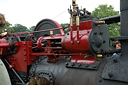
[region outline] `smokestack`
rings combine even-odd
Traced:
[[[121,24],[121,36],[128,37],[128,0],[120,0],[120,6],[121,18],[120,16]],[[121,52],[122,56],[121,57],[122,59],[127,61],[128,59],[128,40],[122,40],[121,43]]]

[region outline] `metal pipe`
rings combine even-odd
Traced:
[[[22,32],[16,33],[8,34],[9,36],[13,35],[24,34],[30,34],[42,32],[52,31],[57,30],[64,29],[60,27],[61,28],[56,28],[52,29],[42,30],[30,32]]]
[[[70,30],[71,35],[70,33],[71,41],[72,43],[73,41],[73,18],[71,16],[70,20],[70,24],[71,32]]]
[[[76,18],[76,22],[77,30],[77,39],[79,42],[79,24],[80,26],[79,22],[80,24],[79,20],[79,16],[77,14]]]
[[[23,80],[18,74],[12,66],[11,68],[11,69],[18,78],[24,85],[25,83]],[[5,58],[4,60],[7,64],[9,66],[11,66],[11,65]]]

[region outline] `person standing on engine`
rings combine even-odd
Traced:
[[[3,37],[8,34],[7,33],[6,30],[7,32],[7,27],[5,26],[6,22],[4,15],[0,13],[0,37]]]
[[[121,45],[119,41],[114,42],[115,46],[116,44],[116,49],[121,49]],[[112,56],[112,58],[121,56],[121,53],[114,53]]]

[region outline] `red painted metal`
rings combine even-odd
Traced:
[[[79,41],[78,37],[79,39],[79,30],[88,30],[92,29],[92,21],[82,21],[84,22],[80,22],[79,29],[78,31],[77,28],[76,23],[73,24],[72,31],[69,24],[68,27],[68,28],[70,32],[70,36],[72,43],[73,41],[73,31],[77,31],[77,37],[78,41]]]
[[[6,43],[8,42],[4,39],[0,39],[0,55],[7,55],[8,50],[7,49],[9,46],[10,48],[10,43]]]
[[[16,49],[16,53],[13,54],[8,56],[7,59],[11,65],[12,66],[13,66],[16,71],[28,72],[28,65],[31,65],[33,60],[40,56],[48,56],[48,61],[50,62],[54,62],[58,60],[67,56],[70,56],[71,58],[71,62],[82,63],[90,64],[94,64],[95,62],[95,57],[93,56],[85,58],[86,55],[90,55],[91,53],[89,46],[88,40],[89,38],[90,33],[92,29],[92,21],[85,21],[80,23],[79,32],[79,40],[76,38],[78,38],[77,33],[77,28],[75,24],[74,23],[72,34],[72,40],[71,39],[71,32],[67,33],[69,34],[65,35],[64,34],[63,30],[58,23],[54,21],[59,28],[44,30],[43,30],[32,32],[33,33],[47,31],[56,30],[60,30],[61,32],[61,34],[58,34],[45,37],[41,37],[34,43],[33,44],[32,37],[31,33],[26,32],[24,33],[16,33],[11,35],[14,35],[25,34],[25,33],[30,34],[31,38],[31,40],[29,41],[21,41],[15,42]],[[6,42],[8,41],[5,40],[0,40],[2,44],[0,46],[7,47],[11,46]],[[59,44],[60,42],[59,47],[57,46],[52,46],[52,42],[56,42],[56,40]],[[39,49],[41,51],[37,52],[31,51],[35,49]],[[44,47],[43,42],[45,39],[47,42],[47,43]],[[6,44],[6,45],[3,44],[7,43]],[[54,52],[57,51],[57,53]],[[68,30],[70,31],[70,29]],[[74,41],[72,42],[70,41]]]
[[[28,70],[27,66],[32,64],[32,61],[36,59],[36,56],[30,55],[31,51],[32,53],[32,49],[31,45],[32,47],[32,42],[30,41],[23,41],[19,42],[15,42],[16,48],[17,49],[15,54],[11,55],[8,57],[7,58],[7,59],[12,66],[13,66],[15,70],[25,72],[29,71]]]
[[[85,58],[85,55],[81,55],[77,56],[75,55],[73,56],[72,57],[71,62],[79,63],[86,64],[94,64],[95,62],[95,56],[93,56]]]
[[[80,22],[79,30],[88,30],[92,29],[92,21],[90,20],[91,21],[86,21]],[[75,23],[73,25],[73,31],[76,31],[77,29],[77,27]],[[69,32],[71,30],[69,27]]]
[[[86,53],[85,52],[90,50],[89,47],[88,40],[89,36],[89,32],[88,34],[86,30],[82,31],[78,31],[80,32],[79,38],[80,37],[79,43],[77,40],[77,35],[76,31],[73,31],[73,42],[71,42],[70,36],[70,32],[68,36],[67,34],[64,39],[63,37],[61,44],[62,42],[62,45],[63,49],[67,50],[72,53],[80,53],[78,52],[82,53]]]
[[[5,48],[10,47],[10,43],[6,43],[8,42],[4,39],[0,39],[0,48]]]
[[[52,20],[57,26],[57,27],[61,28],[60,24],[53,20]],[[64,33],[63,29],[60,29],[61,34],[64,35]]]
[[[92,21],[83,21],[85,22],[81,22],[80,25],[79,30],[80,28],[79,33],[79,39],[77,39],[78,37],[78,33],[76,24],[73,25],[73,29],[74,31],[72,33],[73,36],[71,36],[70,37],[71,33],[70,31],[69,34],[64,36],[66,37],[64,39],[63,37],[61,44],[62,42],[62,45],[63,49],[67,50],[72,53],[80,53],[78,52],[84,53],[89,51],[90,49],[89,50],[89,45],[88,41],[90,33],[92,29]],[[73,38],[71,42],[71,37]]]

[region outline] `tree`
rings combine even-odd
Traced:
[[[7,21],[5,25],[7,29],[8,33],[12,33],[14,30],[12,24],[11,24]]]
[[[20,24],[14,24],[16,25],[12,28],[14,29],[13,33],[24,32],[29,32],[29,29],[26,27]],[[24,34],[21,36],[28,36],[28,34]]]
[[[68,23],[63,23],[62,22],[61,27],[68,27]]]
[[[119,12],[114,10],[114,7],[111,5],[108,6],[107,4],[103,5],[100,5],[96,8],[95,9],[92,13],[92,16],[95,18],[99,18],[97,19],[101,18],[110,17],[110,16],[119,15]],[[113,24],[108,25],[109,29],[109,36],[110,38],[115,37],[121,36],[120,35],[120,26],[119,26],[115,23]]]
[[[66,28],[64,29],[64,33],[67,34],[68,33],[68,29],[67,26],[68,28],[68,23],[62,23],[61,26],[62,27]]]
[[[33,32],[35,28],[35,26],[31,26],[29,30],[31,32]]]
[[[19,24],[14,24],[16,25],[12,28],[14,29],[13,33],[22,32],[28,32],[30,30],[26,29],[28,28],[24,26]]]

